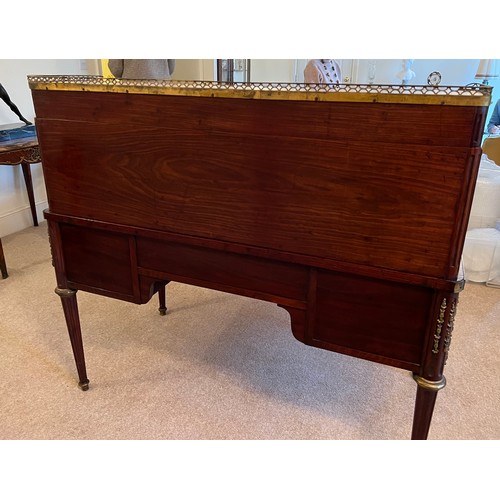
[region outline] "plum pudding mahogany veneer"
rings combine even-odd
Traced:
[[[459,291],[464,287],[458,271],[481,152],[480,143],[491,94],[490,87],[437,87],[276,84],[218,84],[210,82],[169,82],[110,80],[93,77],[61,77],[29,76],[36,113],[36,123],[49,204],[46,212],[56,276],[82,390],[89,389],[75,291],[81,290],[140,304],[148,302],[157,291],[160,295],[160,309],[165,312],[165,284],[176,281],[274,302],[289,311],[293,336],[308,345],[408,370],[418,382],[412,438],[426,439],[437,393],[445,384],[443,369],[448,355]]]

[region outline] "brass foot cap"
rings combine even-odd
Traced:
[[[57,287],[54,290],[56,294],[62,298],[67,298],[72,297],[76,294],[76,290],[70,289],[65,289]]]
[[[79,386],[82,391],[87,391],[89,388],[89,380],[84,381],[86,382],[79,382]]]

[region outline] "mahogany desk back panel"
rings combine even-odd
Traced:
[[[407,94],[402,86],[393,96],[384,86],[328,91],[319,86],[220,87],[216,84],[129,82],[92,78],[76,84],[69,78],[34,77],[30,78],[49,203],[48,220],[57,279],[83,389],[88,387],[74,290],[82,290],[143,304],[170,281],[190,283],[274,302],[290,311],[292,334],[306,344],[410,370],[418,382],[413,438],[426,438],[437,390],[444,386],[443,369],[448,350],[460,284],[459,265],[481,152],[480,143],[490,96],[487,88],[458,89]]]

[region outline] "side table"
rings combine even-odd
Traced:
[[[0,165],[21,165],[24,177],[31,209],[34,225],[38,226],[31,172],[31,164],[41,162],[39,147],[37,137],[33,137],[23,138],[0,142]]]
[[[32,135],[31,137],[18,138],[0,142],[0,165],[21,165],[22,170],[26,186],[34,225],[38,226],[33,186],[31,172],[31,164],[41,162],[41,159],[37,137]],[[2,279],[8,278],[8,274],[2,245],[0,239],[0,272]]]

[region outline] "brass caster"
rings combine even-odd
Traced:
[[[167,311],[167,308],[165,307],[161,307],[158,309],[161,316],[165,316]]]

